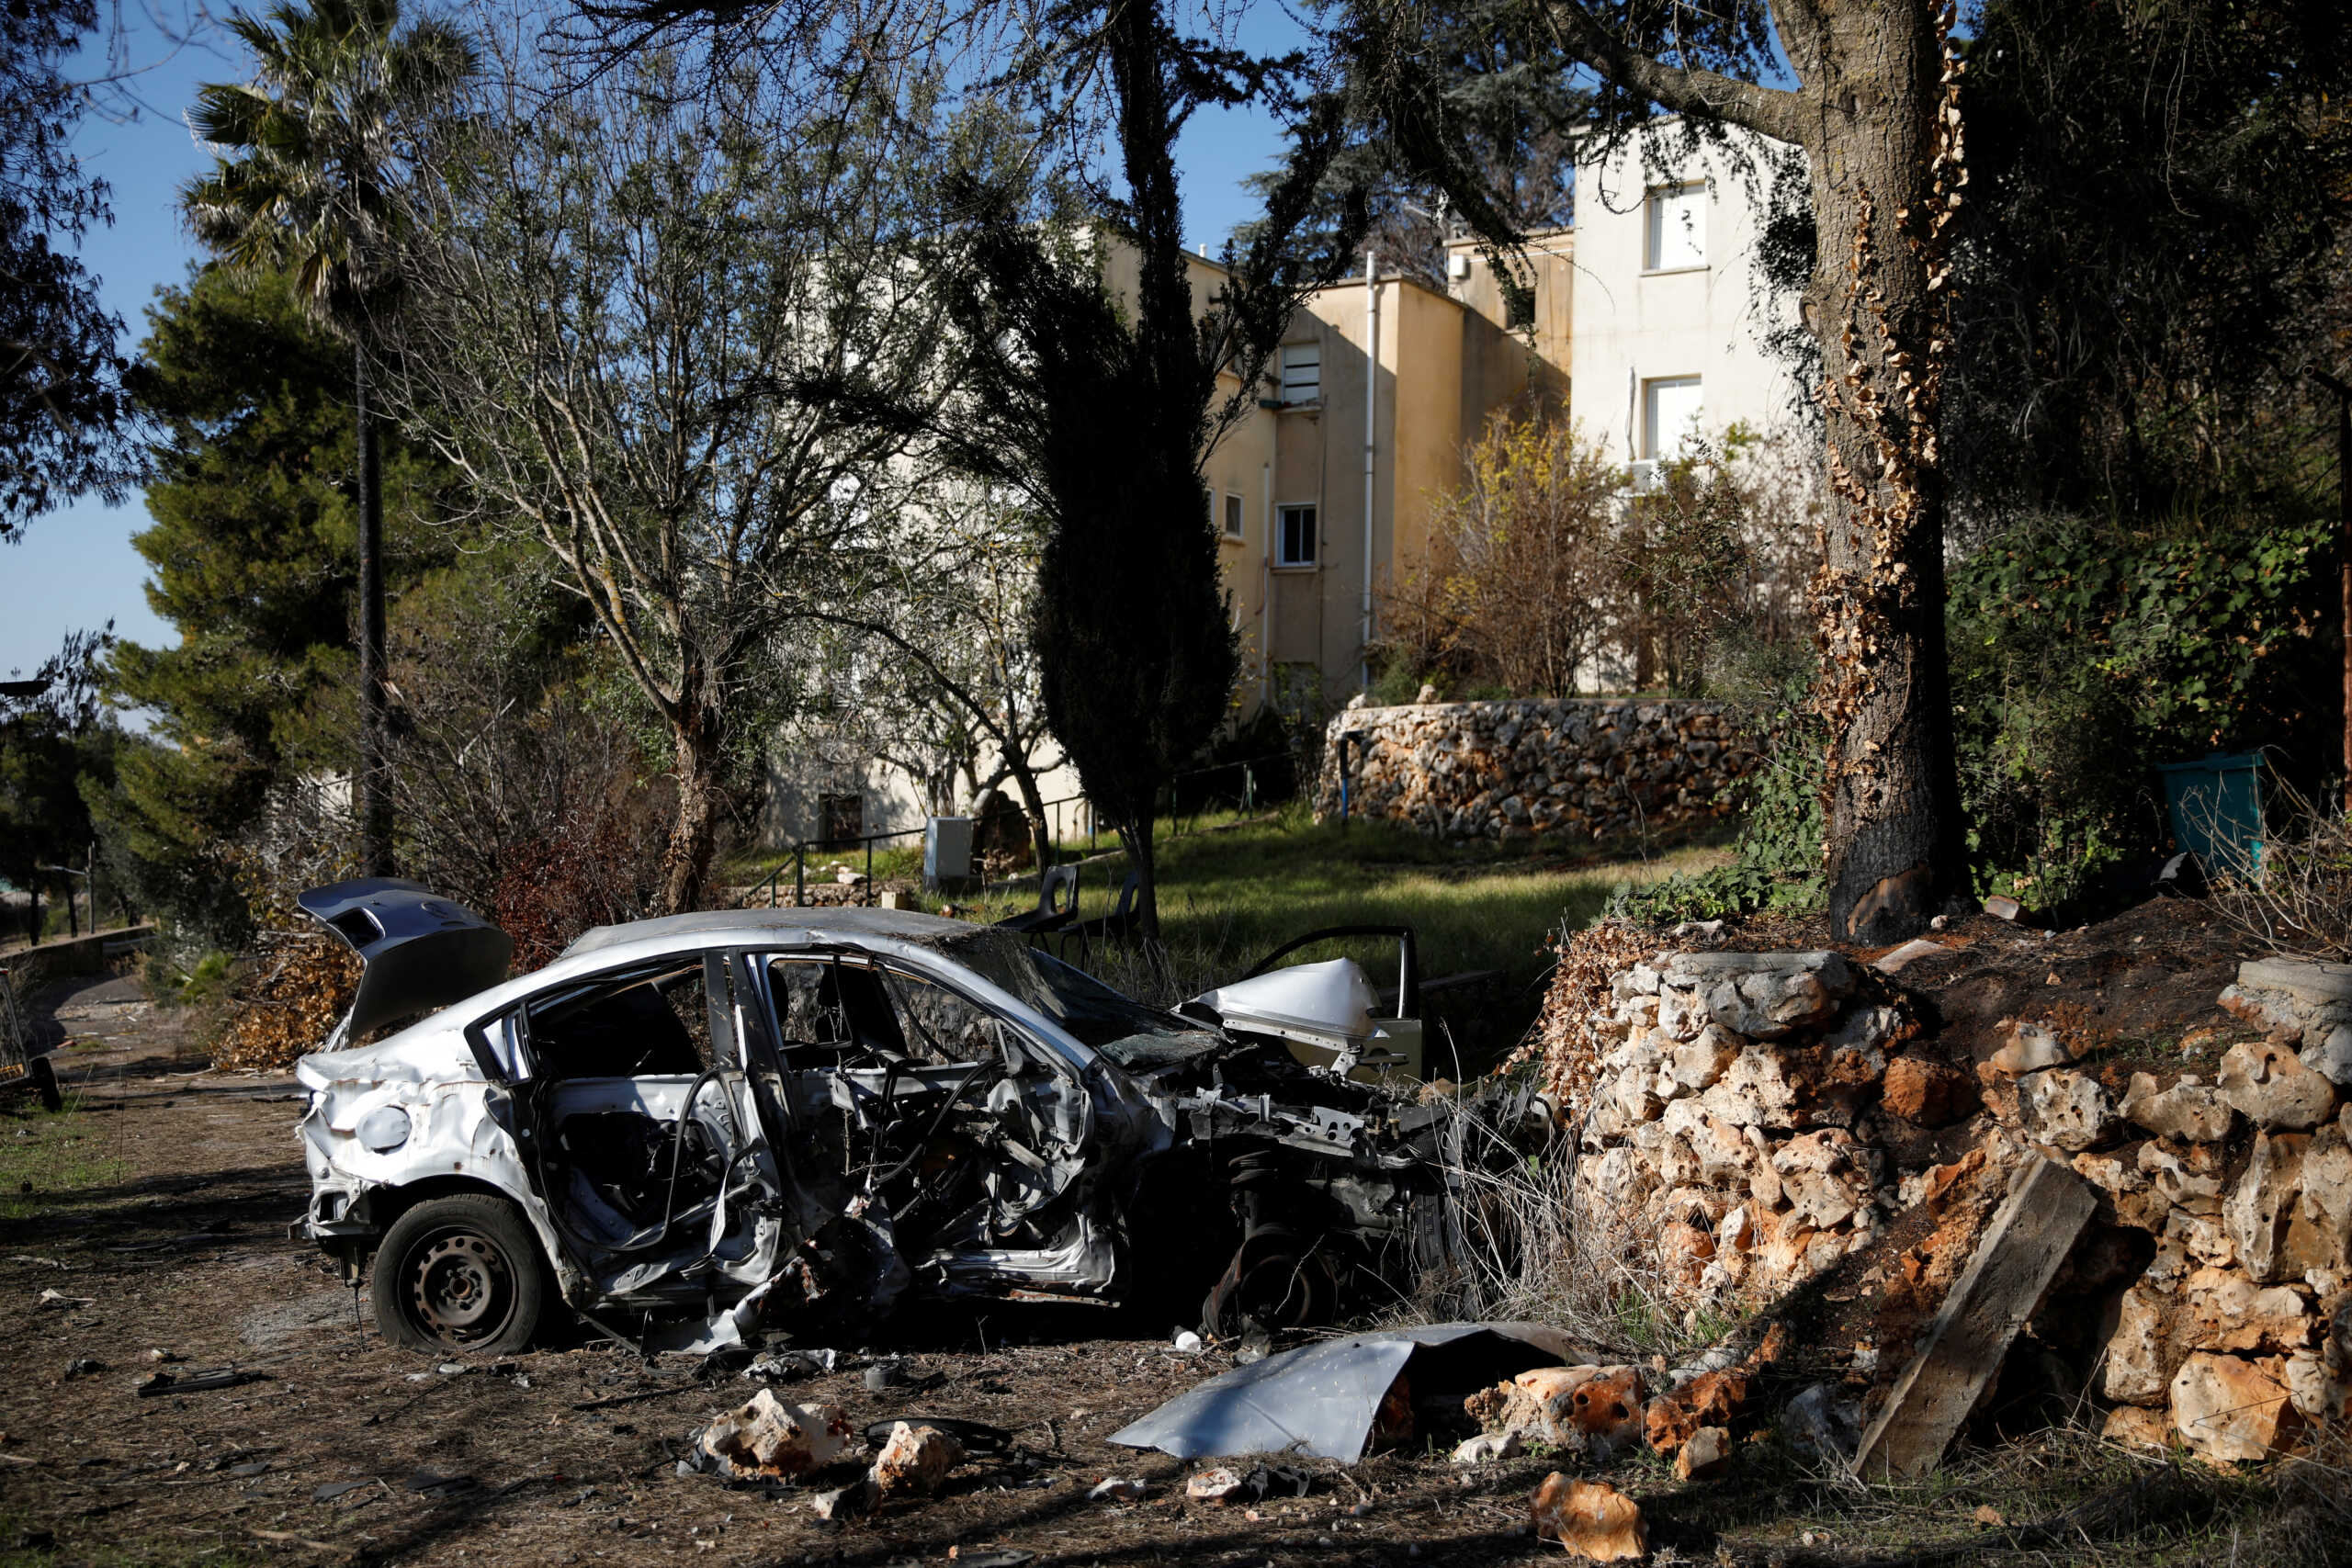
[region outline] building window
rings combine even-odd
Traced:
[[[1318,344],[1284,345],[1281,351],[1282,403],[1286,406],[1312,403],[1319,400],[1320,348]]]
[[[1695,182],[1651,189],[1647,198],[1647,231],[1645,266],[1655,272],[1705,266],[1705,183]]]
[[[822,841],[828,845],[837,846],[854,842],[862,837],[864,830],[864,800],[861,793],[820,793],[819,803]]]
[[[1534,328],[1536,318],[1535,285],[1530,283],[1522,287],[1510,288],[1506,292],[1506,330],[1522,330]]]
[[[1702,409],[1701,378],[1695,376],[1649,379],[1643,383],[1644,428],[1642,456],[1646,460],[1672,459],[1698,437]]]
[[[1313,505],[1284,505],[1278,510],[1274,564],[1278,567],[1311,567],[1317,563],[1317,508]]]
[[[1244,502],[1240,495],[1228,493],[1224,497],[1223,531],[1225,537],[1238,540],[1245,538]]]

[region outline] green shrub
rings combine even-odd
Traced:
[[[2074,518],[2034,518],[1992,542],[1952,573],[1949,620],[1956,746],[1978,891],[2008,893],[2047,908],[2076,897],[2103,868],[2164,843],[2163,793],[2154,765],[2217,751],[2278,747],[2275,760],[2308,784],[2328,763],[2335,714],[2329,632],[2335,590],[2330,525],[2318,520],[2286,521],[2249,505],[2136,532]]]

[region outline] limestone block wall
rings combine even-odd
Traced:
[[[1925,1322],[1972,1254],[1984,1217],[2028,1160],[2055,1161],[2098,1190],[2096,1218],[2067,1264],[2067,1300],[2048,1302],[2031,1327],[2051,1343],[2074,1342],[2112,1439],[2156,1448],[2177,1441],[2214,1461],[2249,1461],[2308,1447],[2316,1431],[2352,1424],[2352,966],[2270,959],[2246,964],[2221,1006],[2271,1032],[2229,1047],[2213,1081],[2111,1066],[2098,1044],[2031,1019],[2010,1020],[2004,1044],[1973,1070],[1946,1057],[1902,987],[1838,953],[1661,953],[1618,972],[1606,1002],[1586,1017],[1594,1047],[1553,1088],[1579,1146],[1579,1201],[1624,1219],[1682,1299],[1762,1308],[1853,1254],[1888,1337],[1871,1351],[1882,1381],[1907,1352],[1904,1325]]]
[[[1759,759],[1721,705],[1694,700],[1525,699],[1351,708],[1336,715],[1328,728],[1316,796],[1318,821],[1338,815],[1344,737],[1351,815],[1396,821],[1440,839],[1521,840],[1554,832],[1592,838],[1728,811],[1733,784],[1758,767]]]

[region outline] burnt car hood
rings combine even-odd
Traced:
[[[507,934],[474,912],[413,882],[390,878],[361,878],[306,890],[296,902],[356,953],[365,966],[350,1009],[325,1048],[332,1050],[377,1028],[445,1007],[494,986],[504,978],[514,945]]]

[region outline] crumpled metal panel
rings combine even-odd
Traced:
[[[1458,1382],[1464,1393],[1531,1368],[1592,1359],[1558,1331],[1532,1323],[1455,1324],[1365,1333],[1285,1351],[1227,1372],[1187,1392],[1109,1437],[1109,1442],[1131,1448],[1156,1449],[1180,1459],[1290,1452],[1353,1462],[1362,1457],[1384,1397],[1399,1374],[1427,1363],[1440,1388]]]

